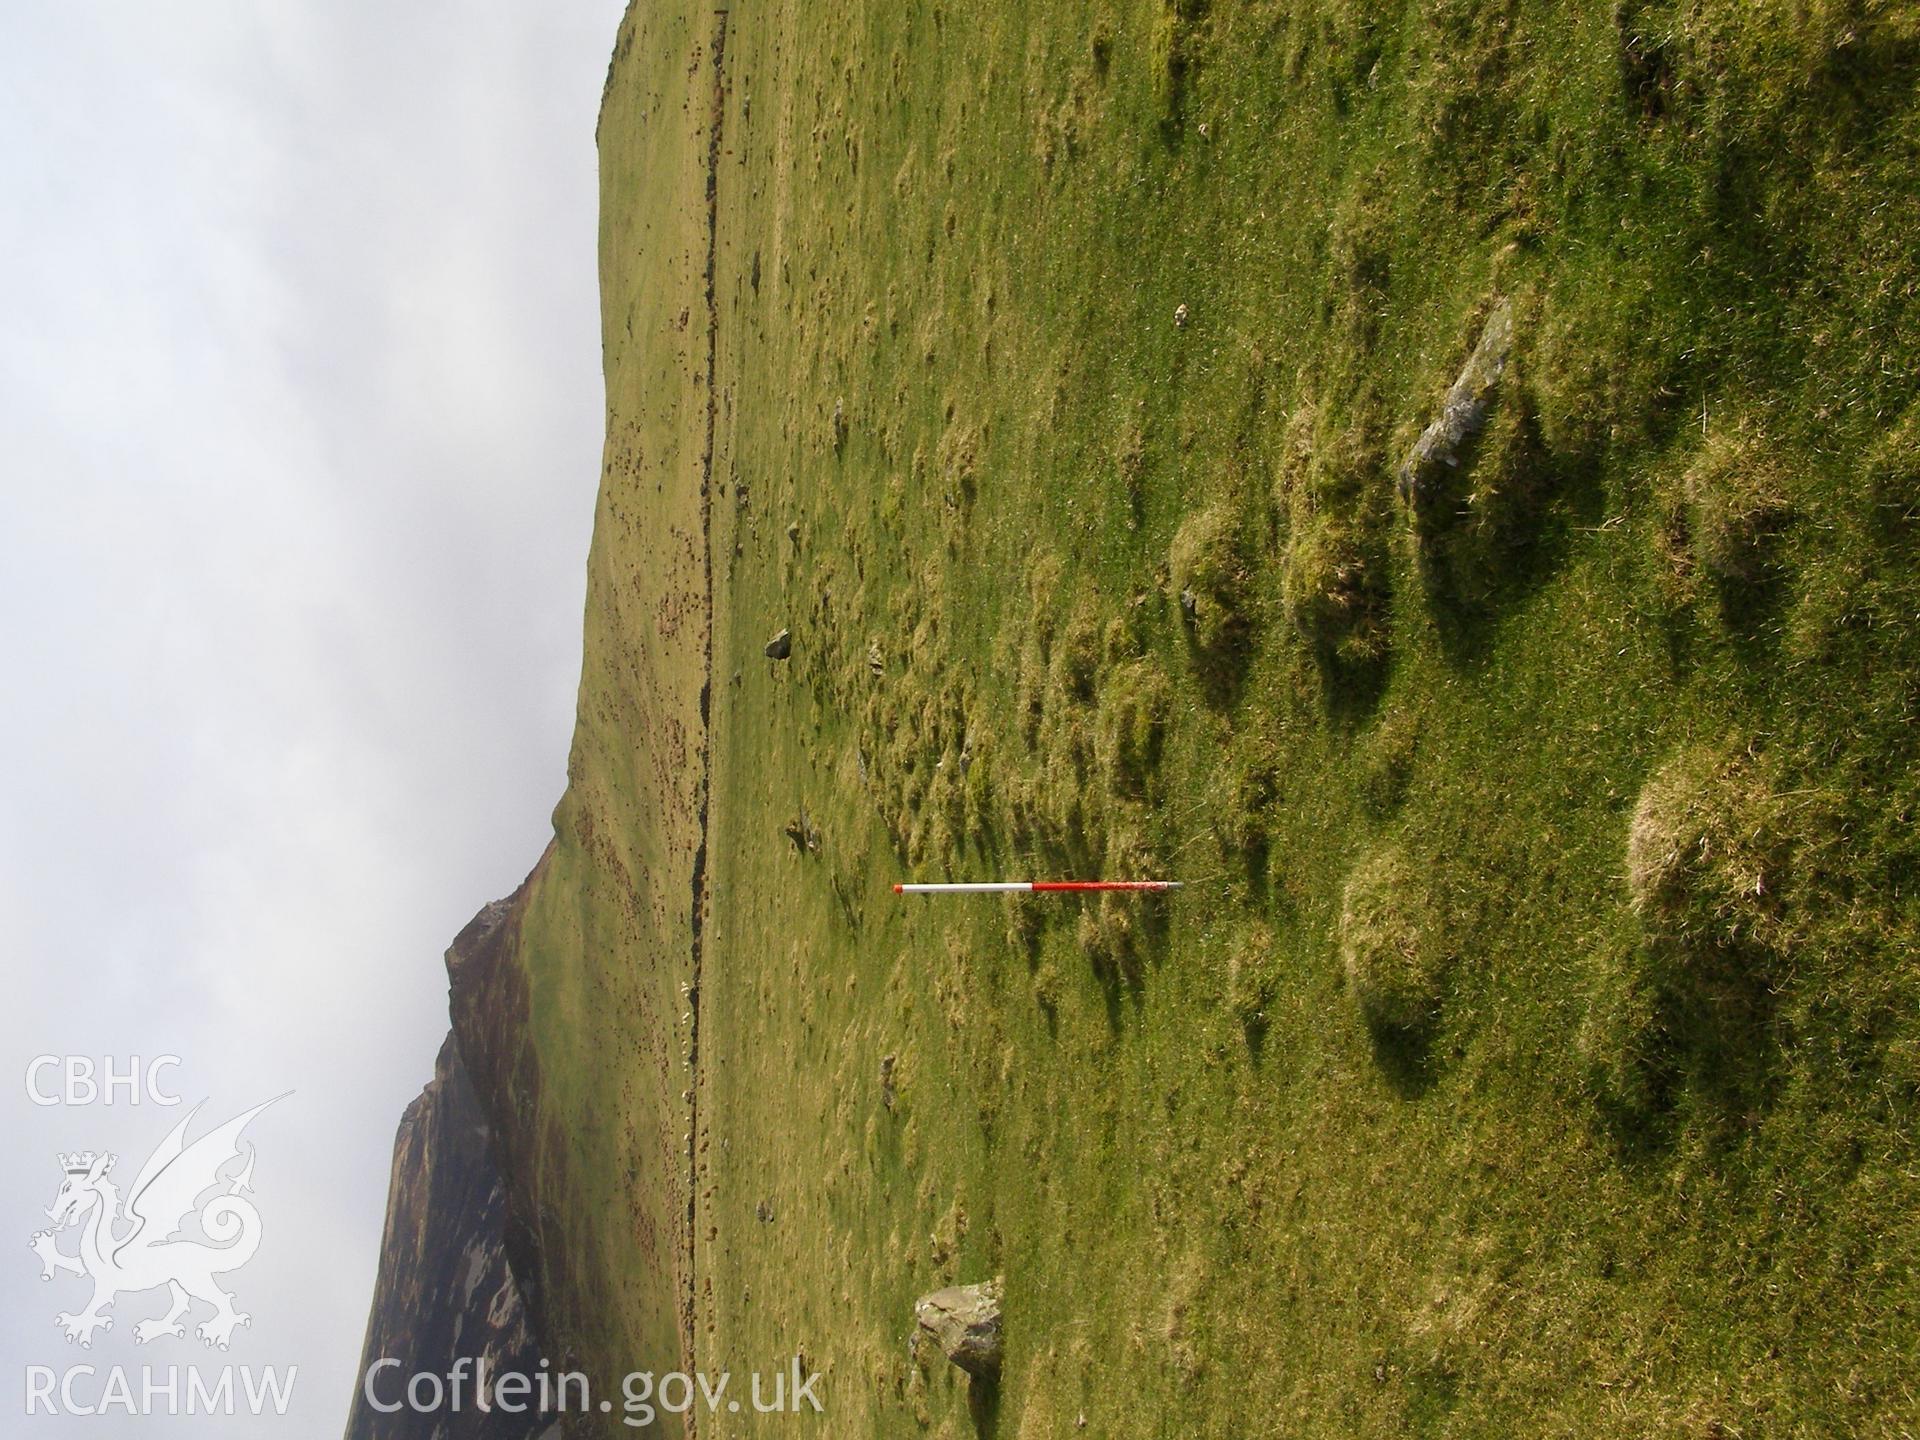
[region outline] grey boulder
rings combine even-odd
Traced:
[[[1418,504],[1424,489],[1443,471],[1457,467],[1472,438],[1483,429],[1500,387],[1513,343],[1513,316],[1510,302],[1503,298],[1496,301],[1485,322],[1476,347],[1444,399],[1440,415],[1428,425],[1401,464],[1397,478],[1401,500]]]
[[[951,1287],[927,1294],[915,1302],[915,1314],[919,1330],[930,1337],[952,1363],[978,1378],[990,1381],[998,1377],[1002,1356],[1002,1280],[998,1277],[980,1284]]]

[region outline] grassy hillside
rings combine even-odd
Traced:
[[[695,876],[701,868],[706,790],[705,687],[709,639],[704,482],[710,459],[707,417],[708,309],[702,302],[710,232],[705,198],[713,86],[699,59],[714,31],[706,14],[635,13],[621,35],[599,130],[602,169],[608,192],[634,197],[602,211],[601,274],[608,427],[589,574],[579,707],[566,794],[554,814],[555,841],[517,898],[514,956],[531,1014],[520,1048],[475,1068],[511,1077],[513,1115],[498,1118],[523,1219],[536,1231],[543,1272],[534,1278],[562,1358],[607,1382],[632,1368],[671,1368],[688,1342],[686,1243],[690,1178],[689,1113]]]
[[[1909,1358],[1920,1345],[1920,909],[1916,903],[1920,562],[1918,11],[1881,3],[1088,5],[887,3],[735,9],[716,68],[711,11],[637,6],[623,27],[600,129],[609,421],[572,784],[522,929],[542,1078],[555,1294],[583,1357],[670,1364],[745,1371],[803,1352],[839,1435],[1903,1435],[1920,1414]],[[1008,1369],[990,1394],[908,1339],[916,1293],[1000,1273],[1007,1280]],[[1513,340],[1484,432],[1403,501],[1395,473],[1493,319]],[[1188,882],[1169,902],[899,901],[894,879],[1146,872]],[[793,1420],[717,1415],[702,1434],[769,1433]],[[790,661],[760,654],[788,626]]]

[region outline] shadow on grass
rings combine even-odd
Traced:
[[[1604,522],[1605,496],[1599,466],[1591,461],[1566,460],[1548,464],[1533,482],[1534,490],[1513,512],[1496,518],[1490,532],[1475,536],[1443,529],[1430,533],[1421,545],[1417,565],[1443,655],[1457,668],[1469,668],[1486,660],[1504,613],[1523,602],[1564,568],[1581,536],[1598,532]]]
[[[1260,833],[1239,848],[1239,856],[1244,867],[1250,901],[1256,908],[1267,909],[1271,894],[1270,866],[1272,843],[1270,837]]]
[[[1751,665],[1761,665],[1771,658],[1785,629],[1785,617],[1792,591],[1786,567],[1770,560],[1748,577],[1727,576],[1715,577],[1714,594],[1719,618],[1741,660]]]
[[[1257,1066],[1263,1059],[1266,1042],[1271,1028],[1270,1022],[1263,1016],[1242,1021],[1241,1026],[1244,1041],[1248,1051],[1249,1059]]]
[[[1348,733],[1368,723],[1374,715],[1385,692],[1390,674],[1390,655],[1362,660],[1343,660],[1330,652],[1316,651],[1315,662],[1320,677],[1323,707],[1328,723],[1337,730]]]
[[[1253,629],[1249,622],[1241,620],[1211,647],[1200,644],[1190,623],[1183,625],[1184,641],[1188,659],[1205,702],[1211,709],[1224,712],[1232,709],[1241,696],[1253,656]]]
[[[1670,987],[1659,998],[1651,1024],[1636,1037],[1613,1082],[1597,1085],[1594,1104],[1604,1130],[1622,1160],[1647,1160],[1668,1152],[1688,1123],[1703,1127],[1711,1139],[1729,1144],[1752,1129],[1777,1101],[1781,1084],[1779,995],[1766,980],[1765,967],[1756,957],[1729,946],[1716,954],[1713,968],[1690,988]]]
[[[997,1381],[974,1376],[968,1381],[967,1408],[976,1435],[982,1440],[991,1440],[998,1432],[1001,1402],[1000,1386]]]
[[[1096,960],[1094,965],[1096,978],[1101,988],[1110,1030],[1116,1034],[1124,1027],[1129,1006],[1137,1016],[1144,1007],[1145,981],[1145,967],[1135,957],[1118,961]]]
[[[1162,895],[1139,896],[1138,929],[1129,941],[1109,953],[1089,954],[1102,991],[1110,1029],[1117,1034],[1124,1025],[1129,1007],[1136,1017],[1144,1009],[1146,977],[1149,969],[1165,962],[1169,951],[1170,916],[1167,901]]]
[[[1746,1128],[1772,1107],[1779,1090],[1778,996],[1765,986],[1742,986],[1714,996],[1669,997],[1663,1008],[1662,1029],[1675,1039],[1678,1064],[1701,1112],[1729,1134]]]
[[[1665,646],[1668,666],[1676,680],[1684,682],[1692,677],[1696,669],[1699,644],[1699,628],[1690,607],[1671,603],[1664,607],[1658,617],[1659,630]]]
[[[1368,1022],[1368,1031],[1375,1061],[1392,1090],[1402,1099],[1418,1099],[1430,1090],[1438,1077],[1438,1069],[1434,1053],[1434,1031],[1432,1027],[1402,1028]]]

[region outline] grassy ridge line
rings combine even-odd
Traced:
[[[716,524],[718,669],[741,677],[716,695],[711,957],[703,988],[701,1358],[745,1370],[798,1346],[828,1377],[836,1433],[1163,1434],[1896,1433],[1913,1411],[1915,1096],[1913,381],[1914,25],[1893,8],[1454,4],[1385,13],[1340,5],[1036,7],[772,7],[736,17],[718,292],[728,485]],[[1515,378],[1460,492],[1425,518],[1394,508],[1390,472],[1464,361],[1496,293],[1516,308]],[[906,909],[883,896],[899,875],[1161,868],[1213,889],[1205,905]],[[949,1368],[902,1343],[916,1290],[1005,1270],[1011,1348],[1005,1385],[969,1407]],[[791,623],[795,661],[769,667],[757,645]],[[609,207],[658,204],[651,188],[608,193]],[[1685,864],[1700,845],[1753,863]]]
[[[655,204],[603,207],[599,250],[608,431],[589,568],[578,717],[552,849],[523,892],[512,958],[529,984],[532,1066],[501,1123],[513,1131],[530,1195],[555,1359],[586,1370],[603,1390],[629,1371],[678,1369],[688,1358],[689,1242],[693,984],[705,789],[703,697],[710,643],[704,498],[712,362],[707,284],[710,227],[704,198],[713,120],[712,18],[706,10],[634,6],[623,20],[609,73],[598,133],[603,189],[614,195],[647,186]]]

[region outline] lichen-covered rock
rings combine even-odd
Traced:
[[[1440,471],[1457,467],[1467,442],[1484,428],[1506,367],[1513,340],[1513,318],[1511,304],[1504,297],[1493,305],[1474,350],[1444,399],[1440,415],[1425,429],[1400,466],[1397,478],[1401,500],[1417,504],[1423,489]]]
[[[1002,1280],[997,1278],[980,1284],[951,1287],[922,1296],[914,1306],[919,1329],[933,1339],[952,1363],[976,1377],[989,1380],[998,1377],[1002,1356],[1001,1329]]]

